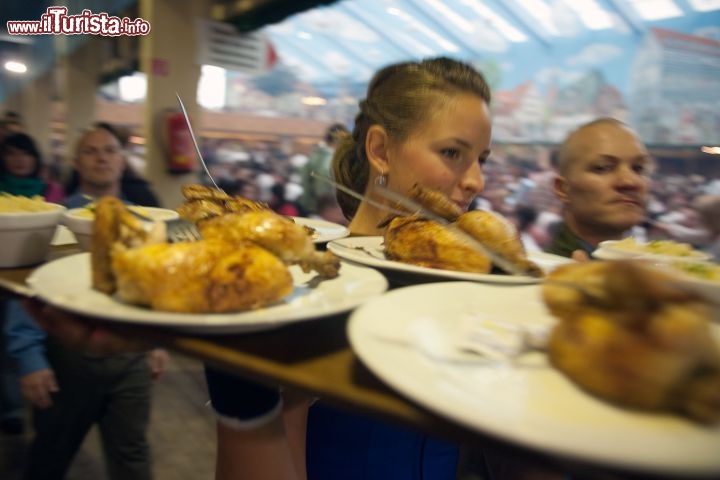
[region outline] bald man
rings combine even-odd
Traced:
[[[557,160],[558,175],[554,182],[553,191],[563,204],[562,219],[546,251],[553,254],[580,259],[590,257],[600,241],[620,239],[627,236],[632,227],[644,222],[653,162],[645,147],[634,132],[625,124],[612,118],[602,118],[583,125],[568,135],[558,151]]]

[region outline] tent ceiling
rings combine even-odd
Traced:
[[[622,88],[619,71],[626,68],[634,47],[653,27],[665,28],[720,40],[720,0],[257,0],[253,3],[239,0],[214,0],[215,6],[224,6],[233,23],[244,31],[268,22],[279,21],[261,28],[270,39],[282,63],[321,93],[335,93],[355,86],[360,88],[379,67],[398,61],[445,55],[476,63],[488,74],[487,63],[494,63],[489,74],[502,78],[493,86],[511,90],[527,79],[529,71],[535,76],[572,75],[577,68],[601,62],[612,67],[608,80]],[[37,18],[51,2],[47,0],[27,1],[0,1],[0,20]],[[116,11],[134,4],[136,0],[75,0],[78,7],[92,3],[94,11]],[[1,35],[0,40],[0,57],[21,47],[21,42],[44,39]]]
[[[720,0],[344,0],[294,15],[277,24],[266,26],[262,30],[267,33],[279,55],[280,61],[296,72],[301,79],[320,88],[367,81],[372,72],[382,66],[396,61],[442,55],[480,63],[492,58],[505,64],[502,69],[519,69],[525,61],[530,68],[552,56],[571,55],[577,63],[622,54],[623,46],[636,43],[653,27],[687,30],[694,29],[693,33],[720,40]]]

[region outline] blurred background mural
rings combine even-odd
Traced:
[[[350,122],[371,73],[381,66],[399,60],[446,54],[472,63],[486,74],[494,90],[495,140],[557,143],[572,127],[598,116],[614,116],[628,121],[640,131],[646,142],[654,144],[703,144],[720,142],[720,0],[506,0],[490,1],[468,0],[348,0],[305,12],[263,29],[278,56],[272,70],[263,76],[239,80],[229,88],[243,95],[228,95],[228,107],[239,106],[248,101],[247,90],[255,88],[275,96],[298,94],[308,103],[310,94],[335,117]]]
[[[654,145],[720,145],[720,0],[357,0],[300,2],[303,8],[312,3],[317,7],[293,15],[292,3],[269,2],[267,19],[277,22],[257,28],[262,22],[233,21],[232,15],[223,15],[224,22],[198,18],[198,61],[203,67],[197,99],[206,111],[351,124],[371,73],[391,62],[444,55],[468,61],[484,72],[494,91],[495,140],[499,142],[555,144],[573,127],[597,116],[613,116],[627,121],[640,132],[645,142]],[[99,96],[110,103],[137,104],[144,102],[145,74],[138,71],[138,36],[107,39],[112,62],[102,81]],[[31,52],[36,62],[34,72],[54,66],[51,55],[58,55],[57,39],[18,37],[0,34],[0,57],[3,61],[16,52]],[[66,3],[71,10],[85,8],[138,17],[136,0],[77,0]],[[37,19],[49,2],[5,0],[0,7],[2,23],[10,19]],[[20,81],[15,74],[4,72],[0,95],[8,97]],[[210,0],[213,13],[243,2]],[[84,35],[65,39],[64,52],[83,42]]]

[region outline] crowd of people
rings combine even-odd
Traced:
[[[331,185],[312,176],[311,172],[328,177],[332,176],[328,161],[335,148],[334,135],[348,133],[344,126],[335,124],[328,127],[325,137],[309,155],[298,154],[290,155],[280,150],[263,146],[258,149],[260,161],[256,161],[255,149],[251,148],[244,150],[243,160],[233,163],[211,161],[211,173],[225,191],[276,205],[283,205],[283,210],[302,216],[321,218],[346,225],[348,221],[342,213]],[[546,250],[562,221],[561,211],[563,204],[555,189],[559,148],[543,147],[550,152],[550,161],[543,162],[540,153],[533,158],[516,157],[500,146],[493,151],[482,168],[488,186],[474,199],[471,207],[496,211],[513,220],[521,233],[526,248],[531,251]],[[698,248],[710,248],[714,238],[701,219],[700,205],[709,205],[708,196],[720,195],[720,180],[710,177],[663,172],[648,153],[648,183],[643,220],[632,227],[629,232],[639,240],[666,239],[689,243]],[[201,172],[199,182],[212,185],[208,176]],[[284,199],[277,195],[283,189]],[[211,154],[207,158],[217,158]]]
[[[662,236],[689,238],[698,247],[718,250],[717,182],[663,178],[641,141],[629,126],[615,119],[599,119],[574,130],[557,150],[548,166],[528,170],[491,156],[491,92],[482,74],[466,64],[445,57],[391,65],[375,73],[351,129],[333,124],[326,138],[308,158],[291,160],[285,153],[269,156],[266,148],[259,157],[229,164],[209,159],[212,179],[228,193],[264,201],[283,214],[323,217],[346,224],[353,235],[379,235],[386,211],[376,206],[388,200],[375,197],[374,184],[405,194],[415,183],[441,192],[462,209],[487,208],[514,219],[528,249],[542,250],[588,262],[599,242],[633,234],[647,238]],[[218,450],[216,478],[281,479],[456,479],[461,446],[306,398],[275,387],[257,384],[207,366],[206,377],[212,405],[218,417]],[[125,426],[101,414],[113,409],[102,408],[99,397],[106,386],[103,363],[121,355],[117,372],[142,375],[132,386],[146,389],[152,372],[139,359],[145,355],[105,345],[114,355],[101,356],[93,345],[95,328],[63,312],[32,302],[25,302],[34,319],[57,335],[53,325],[73,325],[85,333],[71,351],[35,327],[27,342],[41,350],[48,362],[39,369],[45,373],[39,387],[25,388],[25,397],[35,405],[36,452],[49,460],[31,463],[38,472],[28,478],[59,478],[90,424],[97,423],[109,432],[105,451],[112,478],[147,478],[147,446],[141,436],[146,423],[147,397],[133,407],[135,421]],[[64,200],[68,203],[108,194],[134,201],[125,185],[142,183],[123,163],[119,141],[108,126],[96,126],[81,137],[74,158],[78,190]],[[567,478],[567,472],[554,471],[505,451],[482,451],[483,471],[493,478]],[[39,157],[21,172],[8,166],[18,164],[11,134],[2,142],[2,187],[18,183],[42,196],[49,186],[38,173]],[[11,356],[19,360],[13,325],[21,319],[26,331],[32,319],[18,308],[6,316],[6,336]],[[311,171],[333,179],[341,185],[368,196],[371,202],[320,187]],[[60,452],[48,449],[47,435],[72,436]],[[73,380],[75,372],[97,375],[94,389]],[[94,355],[77,352],[78,347],[93,348]],[[62,422],[48,418],[54,410],[62,415]],[[15,182],[24,177],[41,179],[36,182]],[[128,446],[117,445],[119,439],[132,439]],[[205,175],[200,182],[213,184]]]

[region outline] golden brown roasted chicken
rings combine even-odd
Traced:
[[[103,198],[97,203],[91,253],[94,288],[109,294],[116,293],[125,301],[161,310],[180,312],[228,312],[256,308],[281,299],[293,290],[293,280],[287,268],[288,264],[298,263],[307,271],[314,268],[324,278],[338,276],[339,260],[330,253],[317,253],[306,229],[269,210],[251,208],[245,213],[225,213],[201,221],[203,240],[170,244],[166,242],[165,224],[161,222],[146,222],[133,216],[121,201],[113,198]]]
[[[116,278],[118,296],[127,302],[165,311],[195,313],[216,312],[232,312],[258,308],[281,299],[293,291],[293,280],[285,264],[276,256],[252,242],[241,244],[231,243],[218,240],[202,240],[197,242],[186,242],[174,244],[158,244],[132,249],[116,250],[113,255],[112,268]]]
[[[182,186],[182,193],[185,201],[177,210],[181,218],[197,223],[204,220],[229,213],[242,213],[256,211],[272,211],[267,204],[261,202],[257,202],[238,196],[230,196],[223,191],[201,185],[191,184]]]
[[[146,245],[164,243],[166,239],[166,230],[164,222],[148,223],[131,214],[122,201],[114,197],[105,197],[96,203],[91,245],[92,287],[102,292],[112,294],[116,289],[116,276],[112,269],[112,257],[115,250],[121,248],[125,249],[136,248]]]
[[[417,216],[406,216],[393,218],[384,233],[385,254],[387,258],[424,267],[478,273],[489,273],[493,267],[490,259],[462,240],[444,226],[434,221],[423,219]]]
[[[277,214],[270,210],[257,210],[244,213],[230,213],[208,219],[199,223],[199,228],[204,238],[209,239],[221,239],[227,242],[234,242],[251,241],[261,246],[274,254],[288,264],[299,264],[305,273],[311,270],[317,271],[321,277],[332,278],[337,276],[340,266],[339,259],[329,251],[322,252],[317,251],[311,237],[303,226],[297,224],[288,218]]]
[[[478,273],[489,273],[493,266],[491,259],[475,248],[467,241],[439,223],[422,218],[420,214],[410,214],[406,216],[394,216],[385,221],[387,227],[384,234],[385,254],[390,259],[427,267]],[[426,189],[416,185],[409,193],[409,197],[422,205],[427,209],[449,221],[464,232],[498,253],[530,275],[542,277],[543,271],[528,258],[519,235],[513,224],[500,215],[490,212],[477,210],[464,213],[442,193]]]
[[[699,422],[712,423],[720,421],[720,349],[710,331],[710,307],[693,293],[676,283],[666,272],[640,262],[626,261],[602,262],[598,261],[560,266],[547,277],[582,286],[591,296],[562,284],[546,282],[543,288],[544,299],[549,309],[559,320],[552,332],[549,344],[549,356],[552,364],[585,390],[613,403],[631,408],[678,412]]]
[[[201,185],[185,185],[182,190],[185,202],[178,210],[182,218],[195,222],[205,239],[220,239],[230,242],[251,241],[270,251],[288,264],[299,264],[305,273],[316,270],[322,278],[332,278],[337,276],[340,264],[338,258],[330,252],[320,252],[316,250],[312,238],[313,230],[296,223],[290,218],[275,213],[266,204],[254,201],[238,196],[229,196],[224,192]]]

